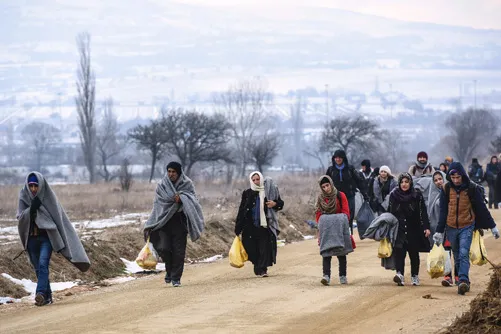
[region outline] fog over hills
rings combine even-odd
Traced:
[[[332,8],[308,7],[276,7],[269,11],[247,13],[245,8],[206,6],[169,1],[91,1],[9,0],[0,2],[1,19],[0,28],[8,33],[0,35],[0,100],[15,97],[16,101],[49,102],[60,96],[70,99],[75,93],[74,83],[77,60],[75,37],[80,31],[89,31],[92,36],[92,55],[98,82],[98,98],[112,96],[119,101],[151,101],[153,97],[174,95],[179,98],[192,94],[224,89],[230,83],[242,77],[257,75],[267,78],[272,91],[281,92],[310,85],[320,89],[326,84],[369,93],[377,77],[386,88],[390,85],[417,98],[457,94],[459,82],[477,80],[479,92],[488,92],[501,86],[501,30],[486,30],[391,19]],[[275,10],[282,10],[284,15],[277,15]]]

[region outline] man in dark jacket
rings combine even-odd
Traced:
[[[355,197],[357,189],[360,191],[365,201],[369,201],[369,197],[367,193],[367,186],[364,177],[353,166],[349,164],[346,154],[344,150],[337,150],[332,157],[332,166],[329,167],[326,174],[330,176],[334,183],[335,187],[346,195],[348,201],[350,212],[350,219],[349,223],[351,232],[353,235],[353,222],[355,210]]]
[[[501,165],[498,161],[497,156],[492,156],[490,163],[486,167],[485,179],[487,182],[489,190],[489,209],[492,209],[494,204],[494,209],[498,209],[498,201],[496,201],[495,188],[496,181],[499,177],[501,170]]]
[[[472,164],[469,166],[468,171],[468,175],[471,181],[476,182],[474,183],[480,184],[483,182],[484,176],[483,168],[482,167],[479,163],[477,158],[473,158],[472,160]]]
[[[490,229],[497,240],[499,237],[499,231],[484,201],[482,188],[470,180],[463,166],[459,162],[454,162],[450,166],[447,176],[448,181],[440,195],[440,216],[437,231],[433,237],[434,241],[440,245],[443,241],[444,231],[446,231],[447,239],[451,244],[452,249],[454,256],[455,265],[459,268],[459,277],[458,294],[463,295],[470,290],[469,271],[470,266],[469,253],[474,229]]]

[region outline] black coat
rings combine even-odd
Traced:
[[[405,242],[407,242],[407,249],[422,252],[430,252],[430,240],[424,236],[424,231],[431,228],[424,199],[420,191],[415,190],[416,192],[416,196],[408,202],[401,202],[396,199],[395,192],[390,193],[389,207],[388,211],[398,219],[399,223],[397,238],[394,247],[397,248],[402,248]]]
[[[252,210],[255,206],[258,199],[259,193],[251,189],[247,189],[242,193],[242,197],[235,225],[235,234],[237,235],[242,234],[242,242],[251,262],[256,264],[258,256],[256,249],[259,244],[258,238],[262,238],[263,234],[259,229],[263,227],[256,227],[253,222]],[[273,263],[276,263],[276,257],[277,249],[276,238],[269,228],[268,229],[270,239]],[[265,213],[269,210],[273,210],[278,211],[282,209],[284,205],[284,201],[279,197],[276,201],[277,205],[272,209],[270,209],[265,205],[264,209]],[[267,200],[265,197],[265,203]]]
[[[498,204],[499,203],[501,202],[501,175],[498,175],[497,179],[496,177],[495,190],[495,200]]]
[[[347,198],[353,198],[358,188],[364,198],[368,199],[367,188],[367,182],[361,173],[362,172],[357,171],[353,166],[346,164],[342,174],[342,181],[341,178],[340,171],[335,166],[331,166],[326,170],[326,175],[330,176],[337,190],[343,192]]]

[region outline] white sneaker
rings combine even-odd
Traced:
[[[416,275],[411,277],[411,281],[413,286],[418,286],[420,285],[420,281],[418,276]]]
[[[330,277],[326,275],[324,275],[321,281],[322,284],[326,286],[330,285]]]
[[[404,277],[401,273],[397,272],[398,273],[394,276],[393,281],[399,286],[404,286]]]
[[[340,284],[348,284],[347,277],[345,276],[340,276],[339,281],[340,279]]]

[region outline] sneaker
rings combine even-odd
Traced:
[[[328,275],[324,275],[322,279],[321,278],[321,283],[326,286],[329,286],[330,284],[330,277]]]
[[[180,280],[172,280],[172,283],[173,287],[180,287],[181,285],[181,284]]]
[[[466,292],[469,292],[470,288],[468,283],[463,281],[459,283],[458,288],[458,294],[463,295],[465,295]]]
[[[449,276],[445,276],[442,281],[442,283],[441,281],[442,286],[447,287],[451,287],[453,284],[452,278]]]
[[[402,274],[398,273],[394,276],[393,281],[399,286],[404,286],[404,276]]]
[[[411,281],[413,286],[418,286],[420,285],[420,281],[418,276],[416,275],[415,275],[411,277]]]
[[[261,274],[261,277],[265,278],[270,276],[268,274],[267,272],[263,272],[265,273]]]
[[[340,276],[339,281],[340,279],[340,284],[348,284],[347,277],[345,276]]]
[[[38,306],[43,306],[45,303],[45,298],[43,294],[41,293],[37,293],[35,297],[35,305]]]
[[[458,286],[460,282],[459,277],[460,276],[455,276],[455,285]]]

